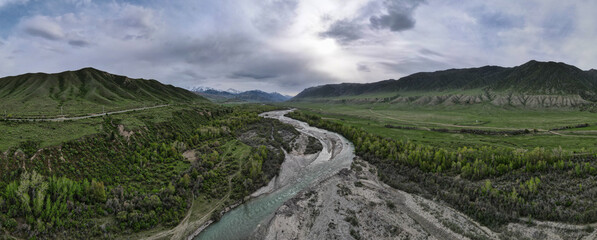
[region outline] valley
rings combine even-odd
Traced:
[[[255,229],[269,220],[276,209],[306,188],[317,185],[322,181],[336,174],[341,170],[349,167],[354,156],[352,146],[346,139],[335,133],[309,126],[304,123],[284,116],[288,111],[263,112],[262,116],[279,120],[286,124],[291,124],[302,134],[290,144],[296,147],[291,151],[287,152],[285,160],[281,167],[279,175],[270,181],[267,186],[252,194],[255,198],[242,204],[224,215],[218,222],[208,227],[198,234],[196,239],[246,239],[255,233]],[[322,144],[314,153],[308,153],[307,148],[312,137]]]
[[[573,104],[532,105],[509,102],[502,104],[479,97],[480,101],[458,101],[440,96],[464,96],[468,94],[501,94],[497,91],[468,89],[402,91],[354,94],[336,94],[314,98],[301,94],[287,102],[266,104],[232,103],[216,104],[176,88],[184,98],[152,95],[161,101],[146,100],[130,105],[114,100],[112,105],[126,108],[99,112],[84,107],[76,114],[6,117],[0,123],[0,168],[5,169],[0,176],[0,220],[3,234],[10,237],[60,238],[173,239],[277,239],[281,238],[382,239],[518,239],[522,238],[589,239],[596,234],[597,211],[592,200],[596,195],[597,122],[590,98]],[[94,82],[101,71],[84,69],[65,89],[81,88],[77,81]],[[85,101],[100,106],[82,94],[63,100],[75,104]],[[547,98],[568,99],[560,94],[523,92],[537,99],[546,94]],[[105,73],[100,75],[107,83],[121,77]],[[444,100],[433,103],[419,100],[439,97]],[[142,87],[133,93],[150,91]],[[48,79],[61,77],[49,74]]]
[[[347,0],[142,1],[136,0],[64,0],[58,1],[0,0],[0,240],[90,239],[205,240],[341,240],[388,239],[541,240],[597,240],[597,46],[597,1]]]

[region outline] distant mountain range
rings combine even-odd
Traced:
[[[291,98],[291,96],[282,95],[276,92],[267,93],[263,91],[257,90],[245,91],[243,92],[232,89],[225,90],[218,90],[210,88],[200,87],[198,88],[194,88],[190,91],[192,91],[213,101],[218,102],[281,102],[285,101]]]
[[[100,111],[104,108],[111,109],[132,107],[156,104],[203,101],[207,100],[187,90],[169,85],[165,85],[155,80],[134,79],[123,76],[112,74],[92,68],[85,68],[78,70],[51,74],[43,73],[31,73],[15,76],[0,78],[0,110],[4,110],[8,113],[13,112],[35,114],[54,114],[62,107],[69,112],[75,109],[80,113],[95,112]]]
[[[522,65],[510,68],[495,66],[486,66],[478,68],[460,69],[453,69],[441,71],[416,73],[397,80],[392,79],[378,82],[362,84],[354,83],[331,84],[308,88],[297,95],[291,101],[300,101],[331,98],[355,98],[379,95],[393,97],[387,101],[430,103],[443,103],[449,99],[450,103],[458,103],[462,101],[472,103],[476,102],[491,101],[497,104],[503,104],[503,97],[508,97],[508,104],[519,105],[525,105],[530,99],[537,102],[546,101],[557,96],[564,99],[555,104],[573,105],[597,101],[597,70],[584,71],[574,66],[559,62],[541,62],[532,60]],[[444,98],[435,99],[430,98],[429,94]],[[526,100],[513,100],[513,96],[524,98]],[[450,98],[455,95],[458,99]],[[379,98],[375,101],[384,101]]]

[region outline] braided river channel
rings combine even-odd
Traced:
[[[304,155],[295,151],[286,154],[284,162],[281,167],[279,176],[273,179],[269,184],[253,194],[254,198],[240,205],[223,215],[219,222],[212,224],[199,233],[194,239],[205,240],[225,240],[248,239],[261,224],[267,224],[277,209],[302,190],[319,183],[325,179],[337,173],[344,168],[349,168],[355,156],[353,144],[339,134],[310,126],[304,122],[283,116],[293,110],[285,110],[262,113],[262,117],[277,119],[282,122],[294,126],[300,133],[314,137],[322,143],[323,147],[322,151],[317,154]]]

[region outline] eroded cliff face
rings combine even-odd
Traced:
[[[579,95],[523,95],[510,94],[487,96],[482,94],[476,95],[451,94],[449,95],[425,96],[415,96],[388,98],[367,98],[345,99],[315,99],[309,101],[316,102],[320,102],[346,104],[362,104],[379,103],[402,104],[427,105],[443,105],[447,106],[454,105],[468,105],[485,103],[489,103],[498,106],[511,106],[535,108],[564,108],[577,107],[594,103],[584,99]]]
[[[440,203],[391,188],[378,180],[375,167],[357,158],[350,170],[345,169],[318,185],[303,191],[280,207],[268,223],[263,223],[254,233],[251,239],[414,239],[518,239],[522,238],[535,239],[591,239],[597,235],[597,231],[585,231],[583,226],[534,221],[530,224],[522,222],[508,224],[496,232],[480,225],[465,215]]]
[[[477,104],[487,102],[497,106],[518,106],[536,108],[569,107],[575,107],[592,103],[577,95],[517,95],[511,94],[491,96],[480,95],[474,96],[457,94],[455,95],[430,96],[412,97],[398,97],[392,100],[390,103],[408,103],[422,105],[459,105]]]

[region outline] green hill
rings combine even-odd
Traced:
[[[410,99],[403,99],[399,101],[416,101],[418,96],[428,95],[442,96],[443,100],[426,99],[418,102],[443,103],[452,96],[459,95],[458,99],[453,99],[449,102],[457,101],[464,96],[468,102],[495,101],[491,94],[499,96],[508,95],[524,96],[524,98],[531,98],[538,103],[553,96],[566,96],[566,100],[560,100],[561,104],[579,104],[583,102],[592,102],[597,100],[597,70],[584,71],[565,63],[547,62],[539,62],[532,60],[520,66],[509,68],[494,66],[486,66],[478,68],[460,69],[455,69],[433,72],[416,73],[397,80],[392,79],[378,82],[363,84],[348,83],[324,85],[306,89],[291,100],[296,101],[323,98],[347,98],[379,96],[391,97],[408,96]],[[473,96],[479,99],[469,99]],[[501,98],[500,103],[506,101]]]
[[[61,110],[66,115],[74,115],[85,114],[116,110],[160,104],[201,101],[207,100],[189,91],[169,85],[165,85],[155,80],[134,79],[105,72],[91,68],[85,68],[75,71],[68,71],[54,74],[38,73],[30,73],[22,75],[0,78],[0,114],[19,116],[59,115]]]

